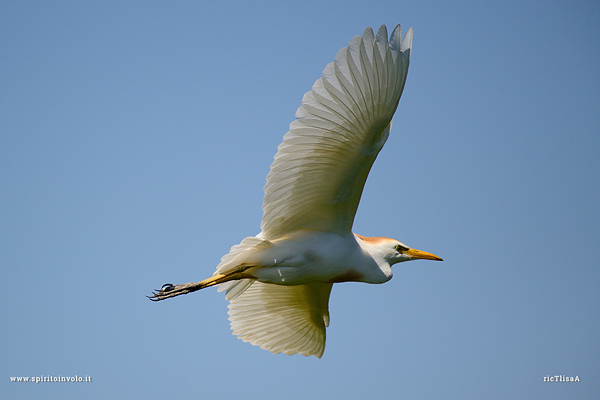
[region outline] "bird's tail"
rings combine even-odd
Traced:
[[[219,284],[218,292],[226,291],[226,299],[229,300],[233,299],[241,294],[252,285],[255,279],[247,278],[241,274],[251,266],[243,261],[248,258],[249,254],[262,249],[270,247],[274,245],[269,241],[258,237],[252,236],[244,238],[240,244],[232,246],[229,253],[223,256],[215,271],[213,277],[206,279],[208,285],[213,286]],[[224,278],[229,277],[229,279]]]

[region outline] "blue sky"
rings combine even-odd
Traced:
[[[299,2],[1,2],[0,6],[0,274],[3,290],[0,390],[5,398],[147,398],[167,395],[182,398],[408,398],[412,399],[525,398],[566,399],[598,398],[600,391],[600,272],[597,246],[600,228],[600,5],[593,1],[477,1],[307,1]],[[223,295],[212,289],[154,304],[144,297],[165,282],[182,283],[207,278],[230,246],[259,231],[264,180],[276,149],[303,97],[339,49],[369,26],[398,24],[415,29],[410,71],[390,136],[370,174],[353,228],[366,236],[388,236],[445,258],[443,263],[417,261],[394,266],[394,279],[383,285],[335,284],[330,301],[331,321],[324,358],[274,355],[236,339],[230,332]],[[11,383],[9,376],[92,376],[92,383]],[[579,383],[544,383],[547,375],[579,376]]]

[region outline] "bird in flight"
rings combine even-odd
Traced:
[[[411,248],[396,240],[384,237],[366,237],[351,232],[353,222],[368,173],[389,135],[392,119],[404,87],[409,65],[412,40],[412,27],[402,39],[399,24],[388,38],[386,26],[381,26],[376,34],[368,28],[337,53],[334,61],[326,66],[321,77],[304,96],[296,116],[278,149],[266,179],[261,231],[258,235],[245,238],[223,257],[212,277],[201,281],[175,285],[168,283],[148,297],[152,300],[158,301],[217,285],[229,302],[229,318],[233,334],[245,341],[274,353],[312,355],[321,358],[325,347],[326,328],[329,324],[328,302],[333,284],[343,282],[385,283],[392,278],[392,264],[416,259],[443,260],[433,254]]]

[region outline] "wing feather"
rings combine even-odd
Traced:
[[[329,322],[328,302],[332,284],[316,284],[293,286],[286,286],[263,283],[256,281],[237,297],[230,300],[229,309],[230,320],[233,333],[243,340],[276,354],[282,352],[289,355],[298,353],[307,356],[314,355],[321,358],[324,350],[326,333],[325,329]]]
[[[301,106],[274,158],[265,188],[261,237],[271,240],[299,229],[311,229],[345,233],[350,231],[368,173],[377,155],[387,139],[391,122],[403,89],[408,69],[412,39],[412,30],[408,31],[401,42],[400,25],[394,29],[389,40],[386,29],[384,25],[375,33],[368,27],[362,36],[355,36],[346,48],[341,49],[313,86],[312,90],[304,95]]]

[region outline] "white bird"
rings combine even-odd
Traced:
[[[381,237],[365,237],[352,233],[351,228],[369,170],[388,137],[392,119],[404,87],[409,65],[412,40],[412,27],[402,39],[399,24],[388,39],[386,26],[381,26],[376,35],[368,28],[337,53],[334,62],[327,65],[321,77],[305,95],[296,116],[278,149],[266,180],[261,231],[258,235],[246,238],[221,259],[213,276],[202,281],[178,285],[166,284],[149,298],[157,301],[217,285],[229,301],[229,318],[233,333],[243,340],[273,353],[312,355],[320,358],[324,352],[326,332],[329,321],[328,302],[333,283],[353,281],[377,284],[386,282],[392,278],[391,265],[415,259],[442,260],[435,255],[410,248],[397,240]]]

